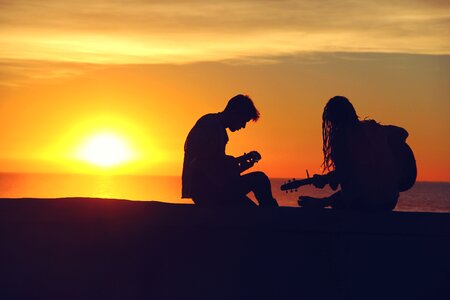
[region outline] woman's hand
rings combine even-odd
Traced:
[[[316,188],[320,188],[321,190],[327,183],[328,185],[328,180],[327,175],[319,175],[315,174],[312,179],[312,183]]]

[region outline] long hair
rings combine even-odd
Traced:
[[[347,127],[358,123],[359,119],[353,106],[347,98],[342,96],[335,96],[329,100],[324,109],[322,117],[322,125],[323,149],[324,160],[322,166],[323,172],[335,170],[336,148],[341,146],[343,134]]]

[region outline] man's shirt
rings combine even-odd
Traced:
[[[189,133],[186,140],[184,148],[184,159],[182,177],[182,198],[190,198],[195,197],[196,190],[201,184],[201,180],[208,180],[212,182],[220,182],[222,174],[225,158],[226,160],[225,148],[228,141],[228,137],[225,126],[222,123],[220,113],[208,114],[199,119]]]

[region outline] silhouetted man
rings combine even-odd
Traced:
[[[185,152],[182,179],[182,198],[191,198],[197,205],[213,207],[238,206],[256,206],[246,195],[252,190],[260,206],[279,206],[272,195],[270,180],[263,172],[254,172],[243,175],[241,173],[253,166],[255,162],[261,158],[258,152],[253,151],[240,157],[229,156],[224,153],[228,141],[227,128],[232,132],[245,128],[247,122],[251,120],[258,121],[259,113],[250,98],[245,95],[238,95],[230,99],[224,111],[205,115],[199,119],[188,135],[184,147]]]

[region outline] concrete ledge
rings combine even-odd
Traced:
[[[323,298],[342,299],[450,299],[450,213],[408,213],[404,212],[378,213],[343,212],[327,210],[313,211],[296,208],[225,210],[201,209],[192,205],[89,198],[66,198],[62,199],[0,199],[0,299],[319,299]]]

